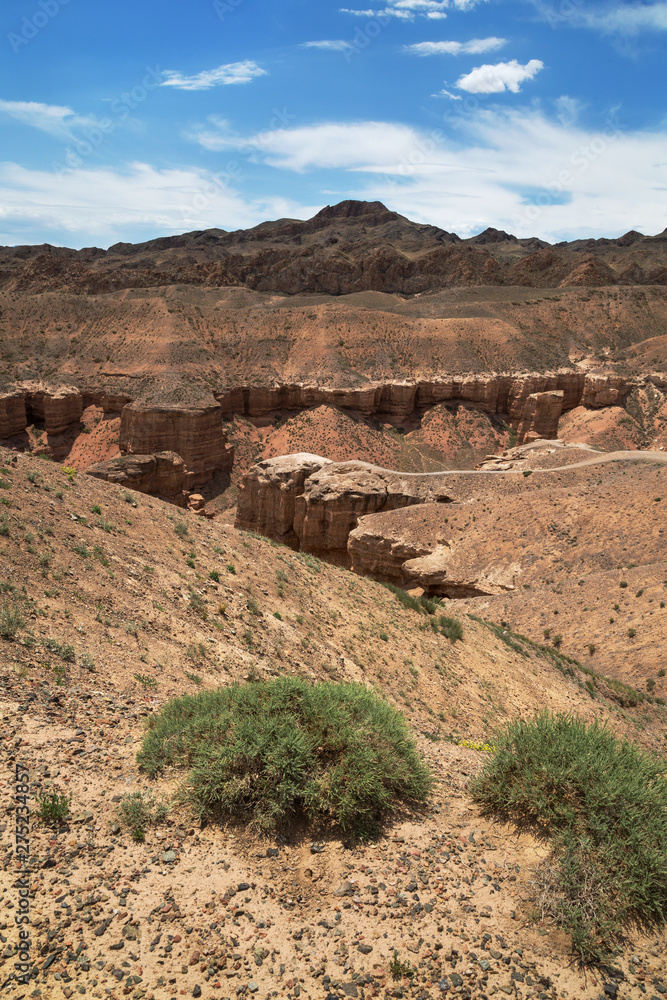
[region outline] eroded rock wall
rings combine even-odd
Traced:
[[[20,390],[0,395],[0,439],[6,439],[22,433],[28,424],[25,401],[25,396]]]
[[[580,405],[594,407],[623,404],[634,383],[615,375],[592,375],[576,372],[558,372],[549,374],[501,375],[478,375],[437,379],[430,381],[401,381],[356,388],[331,388],[301,383],[288,383],[269,386],[240,386],[214,393],[224,416],[230,417],[236,414],[257,419],[279,411],[296,411],[323,405],[336,407],[366,416],[375,416],[389,422],[397,422],[436,404],[449,401],[470,403],[489,413],[507,416],[516,428],[523,418],[527,400],[536,393],[562,392],[562,410],[566,411]]]
[[[233,464],[233,449],[228,443],[222,424],[221,410],[219,404],[184,407],[175,405],[160,406],[133,401],[122,410],[119,447],[122,452],[129,455],[147,455],[165,451],[174,451],[184,460],[187,471],[189,487],[207,482],[216,471],[230,471]]]
[[[562,390],[533,393],[526,399],[517,431],[517,444],[529,443],[539,439],[555,439],[558,435],[558,426],[563,408],[564,394]]]
[[[261,462],[252,467],[243,482],[237,506],[236,527],[243,530],[253,530],[292,547],[299,549],[299,539],[294,530],[296,500],[303,492],[306,480],[324,467],[332,464],[328,459],[302,452]]]
[[[341,565],[349,566],[348,539],[360,518],[370,514],[390,511],[430,500],[444,502],[452,499],[441,492],[441,483],[429,476],[407,476],[377,469],[360,462],[334,463],[314,455],[298,454],[266,460],[255,465],[243,479],[235,523],[237,528],[254,530],[301,551],[312,553]]]

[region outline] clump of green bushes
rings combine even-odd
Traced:
[[[402,714],[363,685],[330,682],[313,684],[294,678],[281,678],[185,695],[168,703],[148,721],[149,728],[137,758],[140,764],[153,778],[167,765],[188,769],[180,797],[190,802],[200,817],[242,819],[257,831],[268,832],[298,817],[320,824],[333,824],[353,836],[373,836],[382,821],[404,803],[423,803],[432,787],[431,774],[419,754]]]

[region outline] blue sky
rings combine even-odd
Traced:
[[[553,241],[581,236],[615,236],[633,228],[655,234],[667,225],[667,89],[666,76],[667,2],[610,4],[602,0],[390,0],[376,4],[345,7],[331,0],[116,0],[112,5],[75,0],[3,0],[0,19],[0,245],[47,242],[77,247],[141,240],[211,226],[232,230],[282,216],[308,218],[323,206],[347,198],[378,199],[408,217],[469,236],[491,225],[523,236],[536,235]]]

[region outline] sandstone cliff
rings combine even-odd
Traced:
[[[472,404],[485,412],[507,416],[512,426],[518,428],[523,419],[528,398],[537,393],[562,392],[562,410],[566,411],[580,405],[594,407],[623,404],[634,383],[615,375],[596,374],[592,375],[571,371],[543,374],[531,373],[516,376],[489,374],[450,378],[444,377],[428,381],[399,381],[369,385],[362,388],[334,388],[298,383],[275,384],[270,386],[239,386],[215,393],[224,416],[228,417],[237,414],[256,420],[279,412],[300,410],[325,405],[398,424],[410,416],[422,413],[431,406],[444,402]],[[550,437],[556,437],[557,420],[555,426],[549,423]],[[536,430],[527,424],[525,434]]]
[[[183,407],[175,405],[163,406],[134,402],[124,407],[121,417],[120,450],[127,454],[146,455],[166,451],[176,452],[185,461],[188,487],[207,482],[216,471],[229,471],[233,464],[233,449],[228,444],[222,425],[221,410],[219,405]]]
[[[253,530],[293,548],[299,549],[299,539],[294,530],[296,498],[303,493],[305,481],[313,474],[331,463],[327,459],[304,453],[285,456],[261,462],[254,466],[245,477],[239,495],[235,526],[243,530]]]
[[[0,439],[8,439],[23,432],[28,424],[25,399],[25,394],[18,390],[0,395]]]
[[[317,456],[301,454],[266,460],[254,466],[243,479],[235,523],[237,528],[255,530],[300,551],[316,554],[341,565],[350,565],[347,547],[349,536],[361,517],[381,511],[389,511],[431,500],[446,502],[451,498],[442,492],[439,480],[425,476],[403,476],[399,473],[378,470],[359,462],[333,463]]]

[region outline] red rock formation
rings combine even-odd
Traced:
[[[299,540],[294,530],[296,500],[303,492],[305,482],[310,476],[331,464],[328,459],[302,453],[263,461],[252,467],[244,478],[239,496],[235,526],[243,530],[253,530],[295,548],[299,549]]]
[[[523,408],[522,416],[517,429],[517,444],[528,443],[541,438],[550,439],[558,438],[558,424],[562,413],[564,394],[563,390],[556,390],[531,394],[527,399]]]
[[[516,376],[488,374],[436,379],[429,381],[405,381],[374,384],[362,388],[330,388],[298,383],[238,387],[215,393],[224,416],[238,414],[256,420],[281,411],[297,411],[324,405],[333,406],[366,416],[375,416],[387,422],[397,422],[436,404],[447,401],[472,403],[486,412],[508,416],[513,426],[519,426],[527,398],[535,393],[563,391],[563,411],[582,405],[591,406],[620,405],[634,384],[616,375],[587,375],[579,372],[567,371],[543,374],[531,373]]]
[[[83,411],[82,395],[76,387],[66,386],[46,386],[40,383],[24,383],[20,388],[24,394],[28,423],[35,421],[43,423],[47,437],[62,435],[71,426],[80,422]]]
[[[124,407],[121,417],[120,448],[125,454],[146,455],[172,450],[182,457],[186,465],[188,487],[208,482],[216,471],[230,471],[233,464],[233,449],[228,443],[222,426],[221,409],[218,404],[187,407],[174,405],[164,406],[135,402]]]
[[[0,439],[7,439],[24,431],[28,423],[25,402],[25,395],[19,391],[0,394]]]
[[[306,454],[296,454],[263,461],[253,467],[245,477],[242,485],[235,524],[237,528],[257,531],[299,550],[312,553],[342,565],[349,565],[347,546],[349,534],[355,528],[360,517],[380,511],[389,511],[435,499],[442,501],[451,499],[442,493],[439,481],[430,477],[403,476],[399,473],[381,471],[360,462],[333,463],[320,457]]]
[[[341,565],[349,565],[347,542],[351,530],[356,527],[359,517],[379,511],[391,510],[423,502],[417,480],[403,479],[399,474],[378,472],[358,463],[331,463],[308,478],[302,495],[296,498],[295,505],[294,531],[299,541],[300,550],[316,554]]]
[[[94,464],[85,470],[86,474],[142,493],[157,496],[179,506],[185,506],[188,499],[186,488],[188,476],[184,460],[177,454],[168,451],[147,455],[132,455]]]

